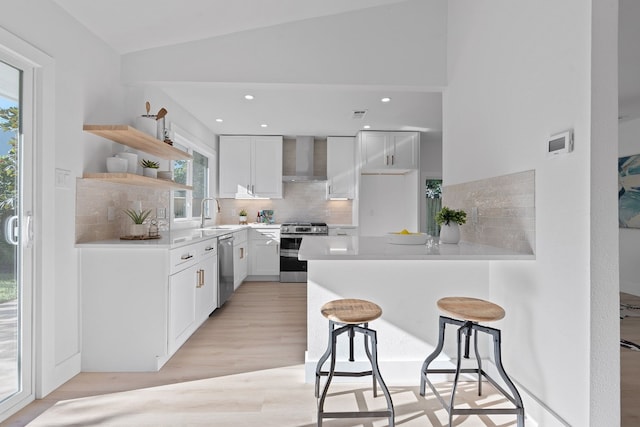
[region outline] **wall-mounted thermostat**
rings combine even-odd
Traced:
[[[548,156],[552,157],[561,154],[565,154],[573,151],[574,145],[573,134],[573,130],[568,131],[564,132],[551,136],[548,141],[547,150]]]

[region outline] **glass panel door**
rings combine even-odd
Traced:
[[[31,210],[31,191],[26,190],[32,186],[31,168],[32,149],[30,142],[26,148],[25,141],[31,141],[32,132],[27,132],[29,136],[25,139],[23,130],[28,126],[32,126],[31,118],[27,118],[24,99],[32,99],[32,87],[22,83],[33,76],[32,69],[20,69],[9,64],[0,52],[0,235],[0,421],[3,413],[9,408],[32,393],[32,368],[31,319],[32,307],[31,276],[29,272],[32,264],[31,247],[31,216],[27,210]],[[31,112],[32,101],[27,101]]]

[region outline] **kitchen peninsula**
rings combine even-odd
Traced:
[[[326,320],[320,313],[320,307],[328,301],[343,298],[358,298],[372,301],[382,307],[383,315],[370,326],[377,331],[379,364],[387,384],[418,384],[420,367],[426,356],[431,353],[437,342],[438,320],[437,300],[446,296],[464,296],[489,299],[490,263],[498,261],[525,262],[536,259],[534,253],[520,253],[505,249],[464,242],[457,245],[440,244],[432,238],[422,245],[399,245],[387,243],[387,237],[328,236],[328,237],[304,237],[298,258],[308,261],[306,380],[313,383],[317,361],[326,349],[329,329]],[[368,362],[364,352],[357,352],[364,347],[359,344],[355,346],[357,366],[344,369],[365,368]],[[452,354],[455,343],[448,338],[444,354]],[[337,359],[346,361],[348,345],[338,346],[346,352]],[[489,355],[487,343],[481,342],[483,356]],[[447,367],[447,360],[442,360],[441,367]]]

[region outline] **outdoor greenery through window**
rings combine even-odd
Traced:
[[[176,147],[190,152],[193,156],[193,160],[177,160],[173,161],[174,182],[194,187],[192,191],[184,190],[174,190],[174,219],[188,219],[200,217],[201,201],[205,198],[209,197],[210,183],[210,177],[209,156],[203,154],[195,149],[175,144]],[[208,206],[205,206],[205,214],[208,214]]]
[[[439,236],[439,227],[435,220],[436,213],[440,211],[442,204],[441,198],[442,190],[442,180],[426,180],[425,185],[426,207],[426,233],[433,236]]]
[[[19,127],[19,108],[17,102],[0,96],[0,220],[3,225],[11,216],[16,215],[17,201],[17,187],[16,182],[17,174],[17,138]],[[17,296],[17,288],[13,261],[16,257],[17,246],[9,244],[4,237],[0,241],[0,303],[15,300]]]

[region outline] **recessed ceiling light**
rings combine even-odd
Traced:
[[[254,98],[254,96],[252,95],[247,94],[249,95],[245,95],[245,99],[249,100],[253,100]]]
[[[381,102],[386,103],[391,101],[391,98],[387,97],[385,97],[381,99]]]
[[[369,125],[364,125],[363,128],[366,129],[370,129],[371,126]]]
[[[262,124],[260,126],[263,128],[265,128],[269,125],[265,124]]]
[[[216,122],[223,122],[223,119],[219,118],[215,119]]]

